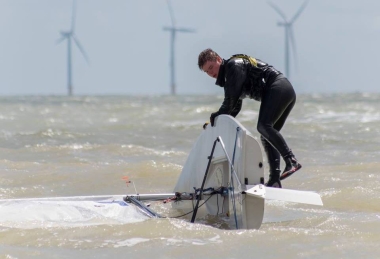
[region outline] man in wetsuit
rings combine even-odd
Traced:
[[[258,59],[242,54],[234,55],[229,59],[222,59],[216,52],[211,49],[206,49],[199,54],[198,61],[199,68],[210,76],[216,79],[216,85],[224,88],[225,98],[219,110],[211,114],[210,119],[211,126],[214,126],[214,121],[217,116],[221,114],[227,114],[235,117],[240,112],[242,105],[242,99],[249,98],[261,101],[257,129],[261,136],[261,140],[268,159],[269,167],[269,179],[265,186],[282,188],[281,181],[293,174],[302,167],[298,162],[282,136],[280,131],[284,124],[296,101],[296,94],[291,84],[284,75],[269,65]],[[284,170],[281,175],[280,165],[280,154],[286,163]],[[206,123],[203,128],[207,127]]]

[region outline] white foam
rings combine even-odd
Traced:
[[[149,239],[143,238],[131,238],[129,239],[125,239],[127,240],[116,242],[118,243],[114,245],[115,248],[119,247],[123,247],[128,246],[126,247],[131,247],[140,243],[146,242],[150,240]]]

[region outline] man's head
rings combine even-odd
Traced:
[[[198,59],[198,65],[200,69],[201,70],[205,72],[211,77],[215,78],[216,79],[218,77],[220,65],[222,64],[222,58],[215,52],[212,49],[208,48],[200,53]]]

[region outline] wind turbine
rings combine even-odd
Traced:
[[[170,14],[172,25],[171,27],[166,26],[162,28],[165,31],[169,31],[171,32],[170,53],[170,58],[171,78],[171,94],[174,95],[176,94],[175,72],[175,43],[176,33],[179,32],[187,32],[191,33],[196,31],[192,29],[182,28],[177,28],[172,9],[170,2],[170,0],[167,0],[167,2]]]
[[[289,55],[290,51],[290,45],[291,45],[294,58],[294,59],[296,63],[296,49],[294,36],[292,26],[295,21],[300,15],[305,8],[308,2],[308,0],[306,0],[299,9],[296,13],[291,20],[288,21],[285,15],[280,9],[280,8],[273,4],[274,3],[268,2],[268,4],[282,17],[283,21],[284,22],[278,22],[277,25],[279,26],[283,26],[285,29],[285,70],[286,76],[290,77],[290,59]]]
[[[76,6],[76,2],[77,1],[73,0],[73,8],[71,25],[71,29],[68,31],[60,31],[61,37],[61,38],[57,40],[56,44],[58,44],[64,41],[65,40],[67,40],[67,75],[68,91],[68,95],[71,96],[73,95],[72,73],[72,41],[73,41],[80,51],[84,57],[87,63],[89,63],[89,61],[86,53],[75,34],[75,26]]]

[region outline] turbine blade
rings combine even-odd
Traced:
[[[88,57],[84,49],[77,38],[76,37],[75,35],[72,35],[72,37],[75,43],[84,57],[87,63],[90,64],[89,61]]]
[[[176,26],[175,17],[174,19],[174,14],[171,4],[170,0],[167,0],[167,2],[168,6],[171,19],[172,23],[172,26],[174,27]]]
[[[59,44],[67,38],[63,36],[59,39],[55,41],[57,42],[54,44],[58,45]]]
[[[289,36],[288,40],[289,39],[293,54],[294,62],[296,70],[298,70],[298,63],[297,58],[296,45],[295,41],[292,27],[290,25],[288,32]]]
[[[187,32],[192,33],[197,32],[193,29],[183,28],[176,28],[175,30],[179,32]]]
[[[165,31],[171,31],[176,29],[173,27],[164,26],[163,29]]]
[[[76,0],[73,0],[73,4],[72,17],[71,28],[71,32],[73,33],[75,28],[76,14]]]
[[[295,15],[293,17],[290,22],[291,25],[300,15],[303,11],[307,5],[309,1],[307,0],[303,3],[303,4],[299,9]]]
[[[279,7],[278,7],[274,4],[273,3],[268,1],[268,4],[282,17],[285,22],[287,22],[287,19],[285,14],[281,11]]]

